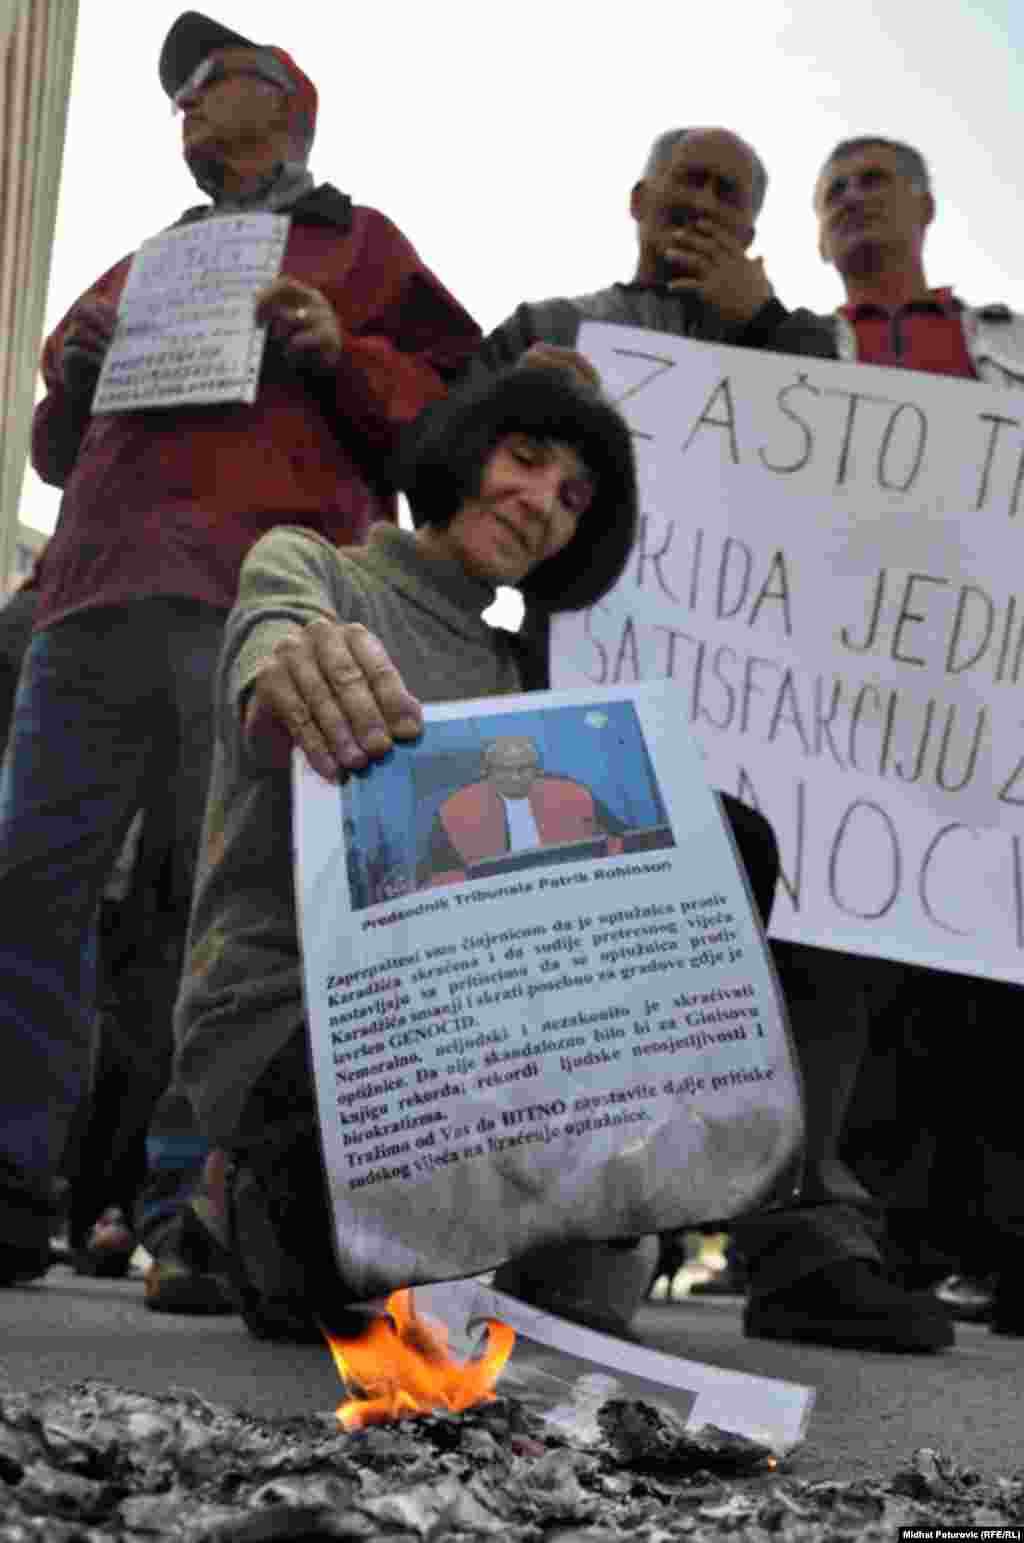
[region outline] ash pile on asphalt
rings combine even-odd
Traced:
[[[773,1465],[767,1449],[708,1427],[687,1433],[671,1410],[622,1400],[609,1401],[599,1412],[600,1442],[585,1444],[555,1432],[513,1398],[500,1398],[458,1415],[437,1414],[345,1434],[332,1415],[270,1421],[214,1405],[178,1388],[156,1398],[92,1380],[69,1388],[0,1397],[0,1543],[312,1543],[340,1539],[395,1543],[621,1543],[671,1543],[675,1539],[833,1543],[844,1538],[893,1541],[898,1527],[1011,1527],[1024,1525],[1024,1477],[988,1479],[928,1449],[916,1452],[905,1467],[886,1478],[810,1484]]]

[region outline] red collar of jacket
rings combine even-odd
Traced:
[[[847,304],[838,308],[839,314],[852,321],[873,316],[890,316],[900,312],[915,310],[920,311],[937,311],[948,316],[957,315],[963,308],[963,304],[955,295],[951,287],[932,288],[922,297],[905,305],[890,308],[878,303]]]

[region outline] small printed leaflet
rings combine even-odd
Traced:
[[[100,373],[93,402],[93,413],[116,412],[147,408],[255,401],[267,329],[254,324],[254,296],[279,273],[290,224],[288,215],[255,213],[217,216],[168,230],[143,243],[134,257],[119,307],[117,328]]]
[[[368,1298],[405,1285],[477,1274],[538,1245],[650,1234],[788,1199],[803,1126],[799,1089],[784,1010],[761,927],[717,800],[667,684],[494,698],[426,708],[426,732],[338,789],[295,758],[294,825],[306,1002],[323,1142],[342,1270]]]

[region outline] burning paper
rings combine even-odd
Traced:
[[[434,1412],[457,1413],[492,1400],[500,1376],[502,1394],[519,1399],[550,1428],[587,1445],[615,1449],[624,1463],[637,1468],[695,1466],[752,1472],[767,1471],[801,1442],[815,1395],[808,1387],[694,1363],[590,1330],[531,1307],[481,1281],[460,1281],[395,1293],[371,1315],[363,1333],[346,1337],[324,1330],[334,1361],[350,1395],[336,1413],[346,1431]]]
[[[327,1333],[328,1343],[342,1379],[348,1387],[361,1390],[338,1408],[338,1419],[347,1431],[439,1410],[457,1412],[493,1398],[492,1389],[510,1355],[516,1333],[502,1323],[490,1319],[486,1325],[488,1343],[484,1354],[463,1362],[451,1354],[446,1326],[418,1314],[411,1290],[400,1290],[389,1297],[385,1312],[371,1318],[363,1335],[345,1339]]]
[[[786,1456],[803,1441],[814,1402],[814,1389],[802,1384],[722,1368],[653,1350],[636,1342],[597,1332],[536,1308],[480,1280],[462,1280],[416,1289],[418,1309],[443,1323],[449,1340],[459,1350],[472,1348],[480,1325],[500,1321],[516,1333],[504,1370],[500,1389],[506,1397],[515,1397],[553,1429],[576,1441],[606,1447],[610,1436],[601,1412],[610,1404],[637,1409],[653,1407],[661,1412],[656,1432],[645,1437],[648,1457],[658,1445],[678,1451],[709,1439],[718,1450],[732,1441],[730,1461],[748,1447],[758,1460]],[[630,1424],[635,1453],[639,1453],[643,1419]]]

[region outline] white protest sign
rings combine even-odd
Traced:
[[[720,811],[685,727],[669,709],[674,688],[656,685],[498,698],[426,708],[425,734],[338,789],[295,760],[294,829],[306,1003],[322,1137],[343,1273],[366,1298],[418,1282],[472,1275],[542,1244],[647,1234],[789,1198],[802,1130],[798,1080],[769,954]],[[535,748],[541,766],[527,792],[502,795],[482,752],[494,743]],[[502,812],[502,804],[529,805],[532,836],[519,812]]]
[[[279,273],[290,224],[289,216],[257,213],[217,216],[165,231],[142,244],[134,256],[119,306],[117,328],[99,375],[92,410],[98,413],[162,407],[255,401],[266,330],[254,325],[254,296]]]
[[[710,782],[762,810],[778,833],[783,874],[771,929],[776,936],[1019,982],[1024,981],[1024,723],[1020,687],[1024,663],[1024,397],[971,382],[702,344],[641,330],[586,324],[578,339],[635,431],[644,518],[636,551],[616,590],[590,612],[557,618],[552,641],[552,684],[578,686],[661,679],[675,682],[674,710],[698,738]]]

